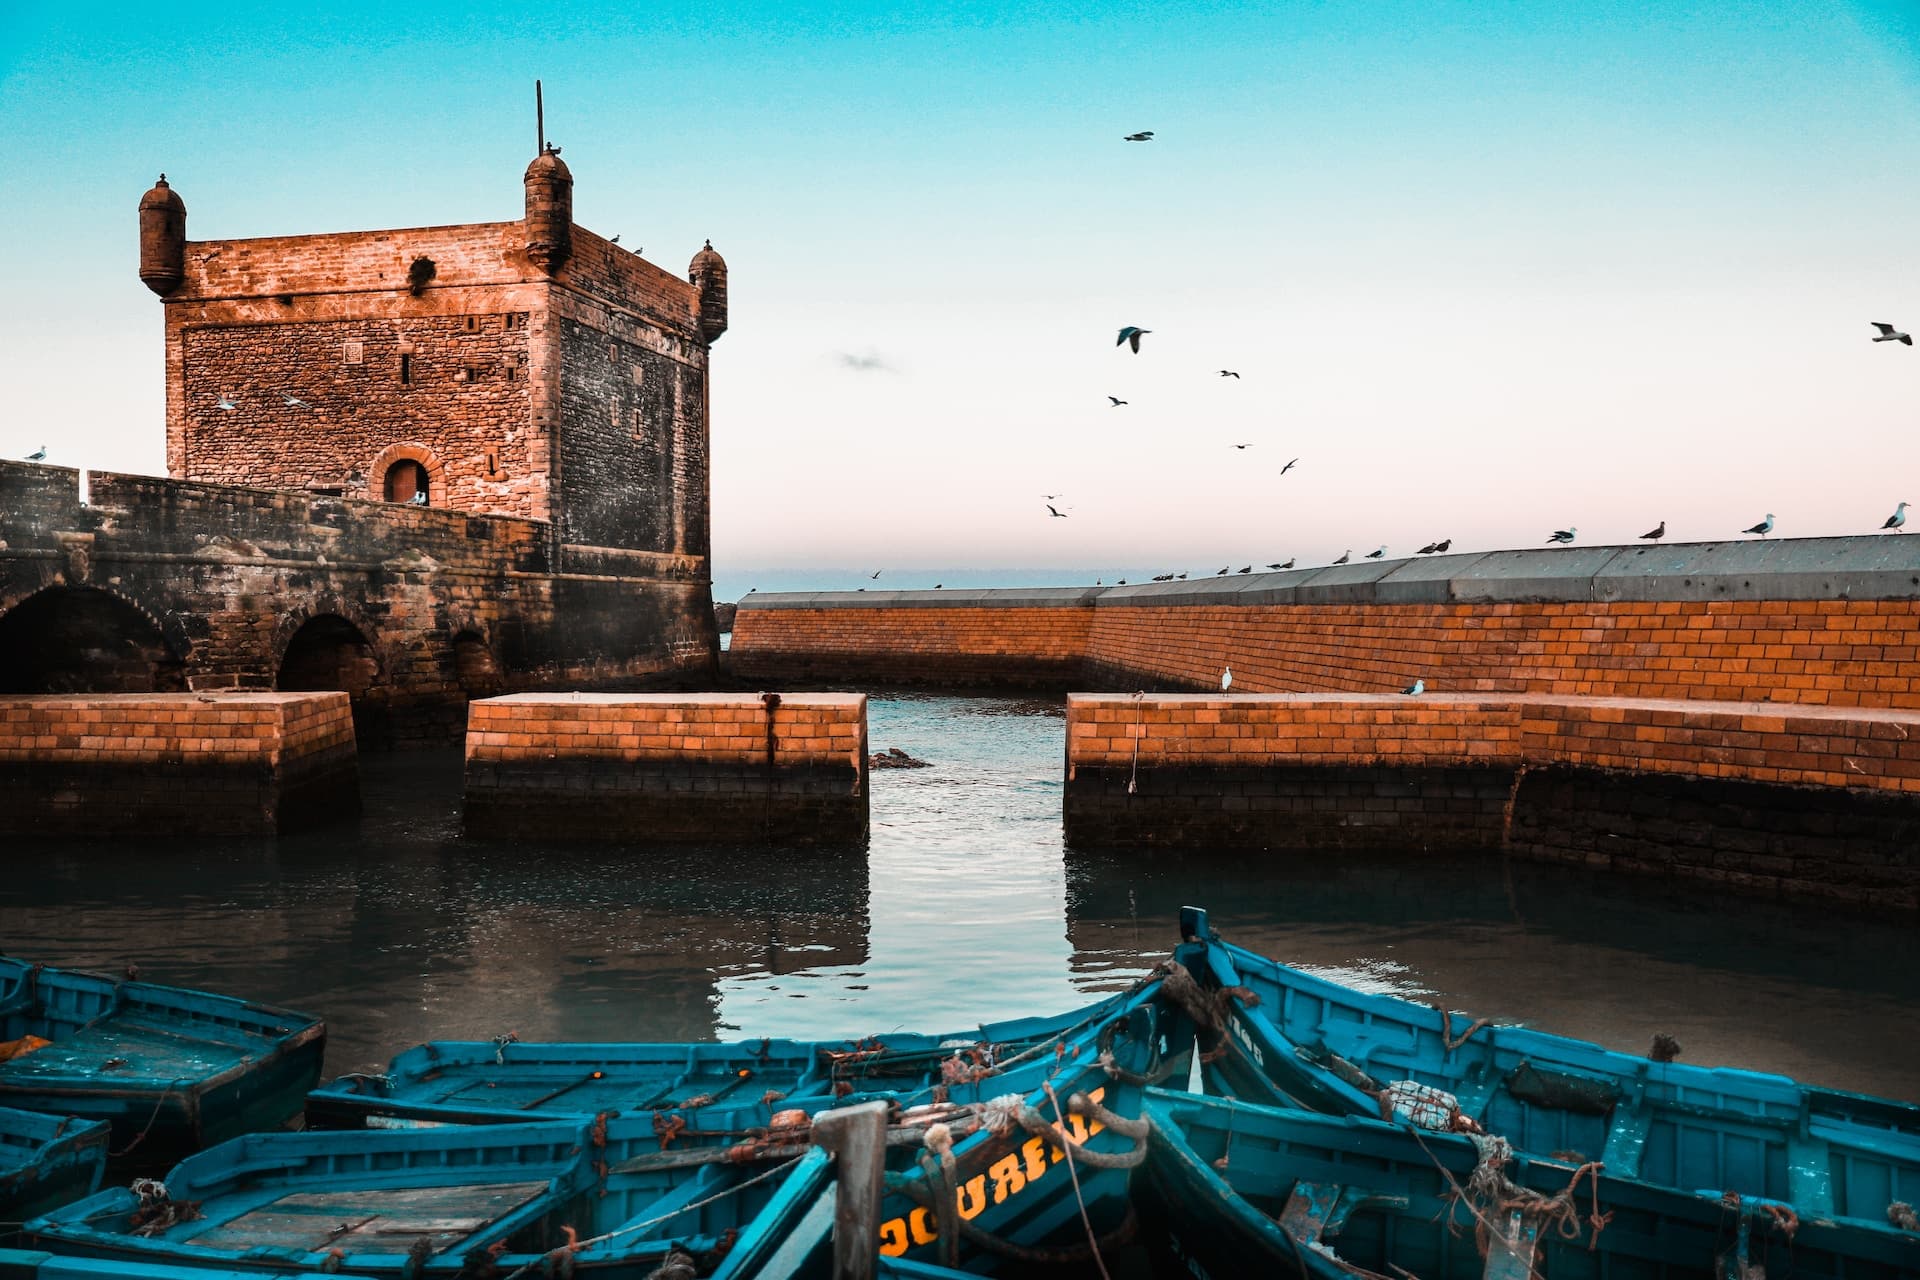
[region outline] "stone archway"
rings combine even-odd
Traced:
[[[346,691],[358,705],[375,682],[379,669],[370,643],[356,625],[338,614],[324,613],[308,618],[288,640],[276,674],[275,689],[282,691]]]
[[[427,496],[425,505],[442,506],[447,504],[447,478],[445,464],[432,449],[419,442],[403,442],[384,449],[373,461],[366,474],[367,497],[380,501],[409,502],[416,491],[424,491]]]
[[[26,598],[0,616],[0,694],[177,692],[186,690],[184,657],[170,644],[153,616],[123,598],[101,588],[52,586]]]
[[[504,681],[492,651],[478,631],[463,630],[453,638],[453,662],[455,679],[465,698],[471,701],[498,695],[504,686]]]

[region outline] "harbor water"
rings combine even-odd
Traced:
[[[619,1040],[856,1036],[905,1029],[958,1032],[986,1020],[1052,1012],[1123,987],[1171,950],[1180,905],[1202,904],[1230,940],[1362,986],[1642,1052],[1656,1032],[1677,1038],[1687,1061],[1776,1071],[1831,1086],[1920,1099],[1920,1067],[1908,1050],[1920,1018],[1920,937],[1910,927],[1601,873],[1453,855],[1100,854],[1064,850],[1059,813],[1065,723],[1060,700],[880,692],[869,707],[872,748],[902,747],[931,767],[873,772],[870,845],[840,851],[505,843],[460,833],[460,758],[454,750],[363,757],[363,816],[283,840],[10,840],[0,881],[0,947],[10,954],[216,990],[314,1012],[329,1020],[328,1072],[375,1069],[402,1048],[432,1038]]]

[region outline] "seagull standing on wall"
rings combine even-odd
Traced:
[[[1577,526],[1570,526],[1566,529],[1555,531],[1545,540],[1549,543],[1558,544],[1569,544],[1576,540],[1577,534]]]
[[[1657,542],[1666,535],[1666,524],[1664,519],[1653,529],[1640,535],[1640,539]]]
[[[1892,325],[1881,322],[1870,322],[1880,332],[1871,340],[1877,343],[1881,342],[1896,341],[1908,346],[1913,346],[1911,335],[1896,330]]]
[[[1333,565],[1344,565],[1350,562],[1351,549],[1344,551],[1341,557],[1332,562]]]
[[[1116,341],[1116,347],[1124,343],[1130,345],[1132,352],[1138,354],[1140,350],[1142,336],[1152,331],[1129,325],[1119,329]]]
[[[1221,682],[1221,688],[1223,693],[1230,691],[1233,680],[1231,669],[1229,664],[1223,671]]]
[[[1424,682],[1423,678],[1417,678],[1412,684],[1406,687],[1401,691],[1403,695],[1416,696],[1423,694],[1425,690]]]
[[[1775,517],[1773,513],[1768,513],[1763,521],[1742,531],[1749,534],[1755,534],[1765,538],[1773,529],[1775,524]]]
[[[31,462],[37,462],[44,461],[48,455],[47,447],[43,444],[37,451],[25,456],[25,460]]]
[[[1906,510],[1909,504],[1903,500],[1898,505],[1894,513],[1888,517],[1881,527],[1884,530],[1903,531],[1903,527],[1906,520]]]
[[[1382,544],[1375,552],[1369,554],[1364,558],[1375,559],[1383,558],[1387,549],[1386,544]]]

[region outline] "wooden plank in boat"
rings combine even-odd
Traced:
[[[438,1252],[543,1195],[549,1186],[545,1180],[416,1188],[399,1187],[359,1191],[293,1193],[187,1238],[208,1248],[242,1251],[263,1245],[294,1250],[317,1251],[338,1247],[377,1253],[404,1252],[415,1239],[426,1238]]]

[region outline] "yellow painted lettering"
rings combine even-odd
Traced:
[[[970,1220],[979,1215],[987,1206],[986,1175],[977,1175],[959,1188],[959,1215],[964,1220]]]
[[[879,1252],[885,1256],[896,1257],[904,1255],[908,1248],[907,1225],[903,1220],[896,1218],[884,1222],[879,1229]]]
[[[907,1221],[913,1245],[926,1245],[931,1243],[938,1237],[932,1216],[925,1207],[915,1207],[908,1216]]]
[[[997,1205],[1005,1202],[1008,1197],[1023,1190],[1026,1184],[1026,1179],[1021,1169],[1021,1160],[1018,1152],[1006,1156],[989,1167],[988,1174],[993,1183],[993,1203]]]
[[[1032,1137],[1022,1146],[1020,1152],[1025,1162],[1025,1174],[1028,1181],[1036,1180],[1045,1173],[1047,1168],[1046,1153],[1047,1145],[1041,1138]]]

